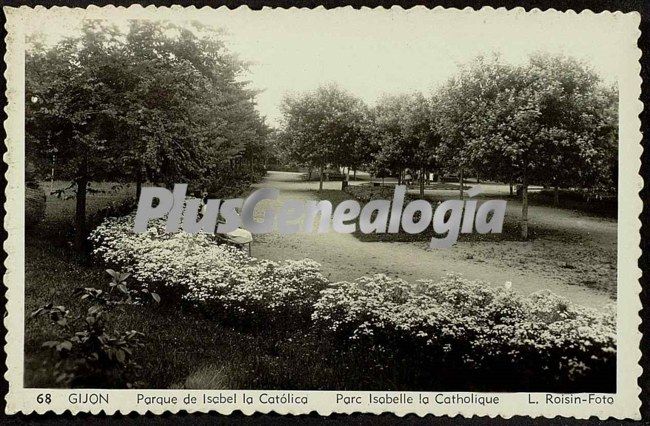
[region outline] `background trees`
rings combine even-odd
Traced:
[[[580,189],[597,193],[615,190],[617,171],[617,90],[603,85],[591,68],[577,60],[559,55],[536,54],[527,63],[519,65],[506,64],[498,55],[477,58],[463,67],[427,99],[420,94],[382,96],[372,108],[364,108],[361,102],[335,86],[329,86],[285,100],[283,111],[285,116],[284,136],[279,139],[296,163],[321,168],[328,164],[357,166],[363,163],[376,176],[396,175],[401,184],[404,169],[419,172],[420,192],[424,196],[424,175],[433,168],[459,176],[461,198],[465,173],[480,171],[482,177],[499,182],[519,183],[522,202],[521,236],[527,238],[528,187],[532,184],[555,188],[555,202],[560,187]]]
[[[134,20],[124,29],[99,21],[85,21],[79,33],[49,47],[37,38],[32,40],[26,56],[26,157],[42,170],[48,170],[56,153],[58,177],[74,181],[77,200],[75,220],[76,236],[75,244],[80,251],[85,240],[85,201],[89,181],[137,181],[150,181],[168,184],[179,181],[190,181],[199,190],[215,175],[230,176],[234,159],[247,157],[251,170],[257,149],[269,131],[254,107],[254,92],[238,79],[245,69],[244,63],[228,52],[217,33],[201,26],[181,26],[163,22]]]
[[[460,69],[458,73],[427,98],[420,93],[384,96],[372,108],[336,85],[323,86],[311,92],[289,96],[282,102],[283,121],[280,129],[271,132],[255,108],[255,94],[241,79],[246,65],[229,52],[217,32],[197,24],[179,25],[163,22],[135,20],[123,29],[103,21],[85,21],[77,34],[49,46],[37,37],[30,40],[26,60],[26,157],[43,176],[50,170],[56,156],[57,177],[73,181],[77,200],[75,223],[78,249],[85,241],[85,203],[89,182],[105,180],[141,183],[151,181],[169,185],[178,181],[190,182],[192,190],[223,188],[234,182],[247,182],[271,156],[319,171],[321,189],[325,166],[346,167],[348,173],[363,166],[377,176],[396,175],[400,184],[405,168],[420,177],[420,193],[424,195],[424,177],[432,170],[459,175],[461,196],[466,172],[480,170],[483,178],[522,185],[522,236],[527,237],[527,188],[531,184],[569,188],[580,188],[596,193],[615,189],[617,170],[617,89],[604,86],[594,72],[574,58],[537,54],[521,65],[505,64],[498,56],[480,57]]]
[[[591,189],[611,185],[612,168],[616,166],[612,156],[616,151],[616,129],[615,96],[613,90],[602,87],[595,73],[576,60],[559,56],[535,55],[527,64],[518,66],[503,64],[498,57],[480,58],[471,63],[445,85],[437,96],[438,115],[443,141],[440,154],[446,164],[451,164],[461,169],[469,165],[482,170],[486,177],[496,180],[516,179],[522,186],[522,211],[521,232],[523,239],[528,237],[527,214],[528,208],[527,189],[530,184],[586,188]]]
[[[401,183],[403,172],[407,168],[418,172],[421,194],[423,194],[425,172],[436,163],[439,138],[433,122],[430,102],[422,94],[415,94],[381,97],[373,111],[372,117],[373,123],[373,130],[371,134],[374,150],[372,167],[377,171],[390,171],[397,172],[398,183]]]

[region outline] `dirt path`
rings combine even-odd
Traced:
[[[384,273],[411,281],[422,279],[437,279],[450,272],[459,273],[469,279],[482,279],[494,285],[502,285],[507,281],[512,282],[512,288],[524,294],[528,294],[543,289],[548,289],[573,301],[586,306],[597,307],[612,301],[611,295],[585,286],[567,284],[566,274],[577,275],[583,273],[574,266],[570,269],[561,269],[560,263],[564,262],[565,256],[556,261],[552,260],[556,249],[553,239],[530,242],[505,241],[460,243],[447,250],[428,251],[424,243],[411,242],[407,243],[361,242],[352,235],[329,232],[324,234],[304,234],[282,235],[274,233],[257,236],[253,248],[253,256],[274,260],[310,258],[321,263],[325,274],[333,281],[351,280],[364,275]],[[575,251],[586,245],[590,253],[600,244],[614,244],[612,260],[615,264],[616,222],[588,217],[570,211],[539,207],[533,207],[530,216],[531,222],[561,228],[569,227],[584,235],[584,241],[576,242]],[[299,173],[270,172],[265,181],[258,186],[274,187],[282,191],[277,205],[288,199],[316,199],[313,189],[317,189],[318,182],[303,182]],[[340,189],[341,182],[326,182],[324,186],[328,189]],[[507,208],[515,212],[518,207],[515,203]],[[528,260],[526,268],[519,267],[523,260]],[[605,270],[609,268],[606,263],[598,268]]]

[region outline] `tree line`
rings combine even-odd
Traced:
[[[528,186],[541,185],[555,188],[556,198],[558,188],[577,188],[597,193],[614,193],[617,183],[618,93],[616,88],[604,84],[595,72],[582,62],[563,55],[534,54],[523,65],[508,64],[496,55],[479,57],[461,67],[457,73],[428,96],[419,93],[382,96],[374,106],[369,106],[347,91],[335,85],[322,86],[313,91],[286,96],[282,104],[282,125],[274,140],[282,160],[321,171],[321,190],[323,169],[329,165],[355,170],[363,168],[377,177],[396,176],[401,183],[404,170],[418,171],[420,191],[424,195],[425,176],[451,174],[458,176],[462,195],[464,177],[471,173],[485,179],[509,183],[519,184],[522,201],[521,232],[525,239],[528,235]]]
[[[194,189],[207,189],[250,178],[266,145],[269,129],[255,107],[255,93],[241,80],[246,64],[227,50],[218,32],[196,23],[181,25],[157,21],[131,20],[126,27],[119,27],[102,20],[85,20],[79,32],[50,45],[38,34],[29,39],[25,61],[26,85],[25,137],[26,157],[46,178],[55,165],[57,179],[72,180],[76,197],[75,244],[80,251],[86,236],[86,198],[90,181],[136,182],[138,194],[143,181],[170,185],[176,182],[190,182]]]

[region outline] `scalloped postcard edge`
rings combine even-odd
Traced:
[[[610,15],[626,20],[626,45],[620,47],[626,53],[625,73],[619,77],[619,124],[620,134],[619,157],[619,185],[618,221],[617,320],[617,388],[615,405],[602,406],[570,406],[524,405],[526,394],[490,393],[490,395],[502,395],[512,399],[498,408],[471,404],[454,407],[435,405],[412,408],[365,405],[353,408],[334,406],[331,396],[336,391],[283,391],[310,395],[311,401],[308,406],[270,406],[259,403],[204,409],[175,404],[157,407],[148,407],[136,404],[132,395],[139,390],[108,390],[112,402],[109,407],[79,408],[55,396],[67,394],[70,390],[23,388],[24,360],[24,210],[24,35],[22,26],[30,13],[48,11],[105,18],[119,15],[120,19],[150,17],[153,11],[161,20],[167,15],[182,13],[201,13],[219,10],[251,9],[245,5],[232,9],[224,5],[217,8],[188,6],[157,7],[136,5],[127,7],[89,5],[85,8],[60,6],[36,6],[2,7],[6,17],[6,37],[5,72],[7,104],[5,108],[6,152],[3,159],[7,166],[6,178],[4,227],[9,236],[2,246],[6,254],[4,283],[6,287],[5,346],[7,372],[5,376],[10,388],[6,397],[6,413],[13,414],[83,412],[113,414],[145,413],[212,412],[227,414],[238,411],[250,416],[255,413],[306,414],[316,411],[319,415],[362,413],[409,415],[462,416],[467,417],[480,416],[509,418],[515,416],[552,417],[640,419],[641,389],[637,381],[642,373],[640,344],[642,335],[639,329],[641,322],[640,280],[641,274],[637,261],[641,255],[640,236],[642,201],[639,194],[644,184],[641,174],[642,139],[640,115],[644,108],[641,99],[641,50],[638,46],[640,18],[639,12],[604,11],[597,13],[587,9],[582,12],[517,8],[512,9],[485,7],[480,9],[415,6],[405,9],[399,6],[355,9],[350,6],[327,9],[322,6],[314,8],[282,8],[264,7],[255,13],[268,13],[280,8],[286,13],[299,13],[307,9],[312,13],[337,13],[351,9],[360,15],[378,9],[398,13],[427,13],[439,10],[452,11],[459,14],[544,14],[550,16],[561,14],[587,14]],[[53,403],[46,406],[36,403],[36,396],[44,391],[52,393]],[[261,390],[232,390],[239,393],[260,394]],[[168,395],[175,391],[151,390],[155,394]],[[345,392],[353,396],[365,392]],[[199,392],[183,390],[184,394]]]

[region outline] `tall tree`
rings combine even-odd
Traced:
[[[480,56],[461,67],[457,75],[448,80],[433,96],[434,120],[441,136],[440,146],[438,150],[440,162],[446,172],[457,174],[460,178],[460,193],[462,198],[465,173],[469,170],[482,170],[487,165],[491,166],[492,177],[507,175],[511,167],[507,160],[496,151],[480,150],[477,141],[483,140],[495,131],[492,127],[496,122],[487,119],[487,115],[492,114],[498,94],[506,92],[516,79],[512,72],[512,68],[502,63],[497,55],[485,57]]]
[[[528,186],[532,183],[551,185],[568,185],[589,188],[609,179],[613,147],[616,143],[613,106],[608,104],[615,98],[610,91],[602,86],[593,71],[574,59],[558,56],[535,55],[528,64],[517,66],[503,64],[497,57],[486,60],[481,58],[469,64],[456,78],[451,80],[441,93],[440,102],[443,112],[440,117],[447,134],[445,142],[447,157],[452,158],[454,149],[460,152],[460,159],[455,162],[461,166],[469,164],[480,168],[486,175],[496,179],[503,179],[507,173],[520,180],[522,187],[522,209],[521,232],[523,238],[528,238]]]
[[[381,97],[374,109],[373,118],[374,131],[373,136],[374,143],[377,147],[374,153],[374,167],[377,171],[388,170],[396,172],[400,183],[403,171],[408,168],[418,172],[420,178],[420,190],[423,195],[424,185],[423,176],[428,168],[435,164],[439,139],[432,119],[431,105],[420,93],[389,96]]]
[[[160,21],[131,20],[127,32],[104,21],[84,21],[79,34],[64,39],[50,47],[34,41],[26,56],[26,90],[27,96],[26,125],[27,152],[37,165],[46,163],[54,151],[60,159],[60,177],[72,179],[76,185],[75,246],[81,251],[86,237],[85,208],[88,182],[100,180],[135,181],[140,185],[145,180],[169,184],[186,180],[198,187],[206,184],[211,173],[230,173],[225,169],[234,156],[243,156],[248,145],[259,144],[266,127],[254,108],[254,93],[239,79],[246,65],[227,51],[216,32],[197,25],[182,26]]]
[[[84,25],[79,36],[65,39],[49,50],[42,44],[35,44],[26,56],[26,154],[36,164],[45,164],[54,151],[61,160],[60,164],[64,169],[64,175],[70,178],[76,186],[76,211],[74,220],[76,231],[75,247],[81,251],[84,243],[85,227],[86,196],[89,181],[93,178],[104,178],[113,170],[122,152],[120,141],[116,137],[116,118],[120,113],[118,106],[121,101],[118,94],[125,83],[121,49],[122,45],[117,39],[118,29],[101,21],[88,21]]]
[[[437,166],[437,162],[438,152],[441,140],[436,126],[433,117],[432,105],[421,93],[412,94],[406,106],[405,115],[402,122],[404,138],[406,142],[407,146],[411,147],[412,157],[408,159],[409,166],[418,171],[419,181],[420,195],[424,196],[425,175],[429,172],[430,169]]]
[[[285,97],[282,103],[281,108],[283,115],[283,136],[280,140],[287,144],[291,156],[297,163],[305,165],[311,168],[318,168],[320,176],[319,191],[322,191],[324,170],[327,165],[348,166],[352,165],[346,156],[358,142],[362,131],[361,122],[363,118],[363,106],[360,100],[342,89],[335,85],[320,86],[316,91]]]

